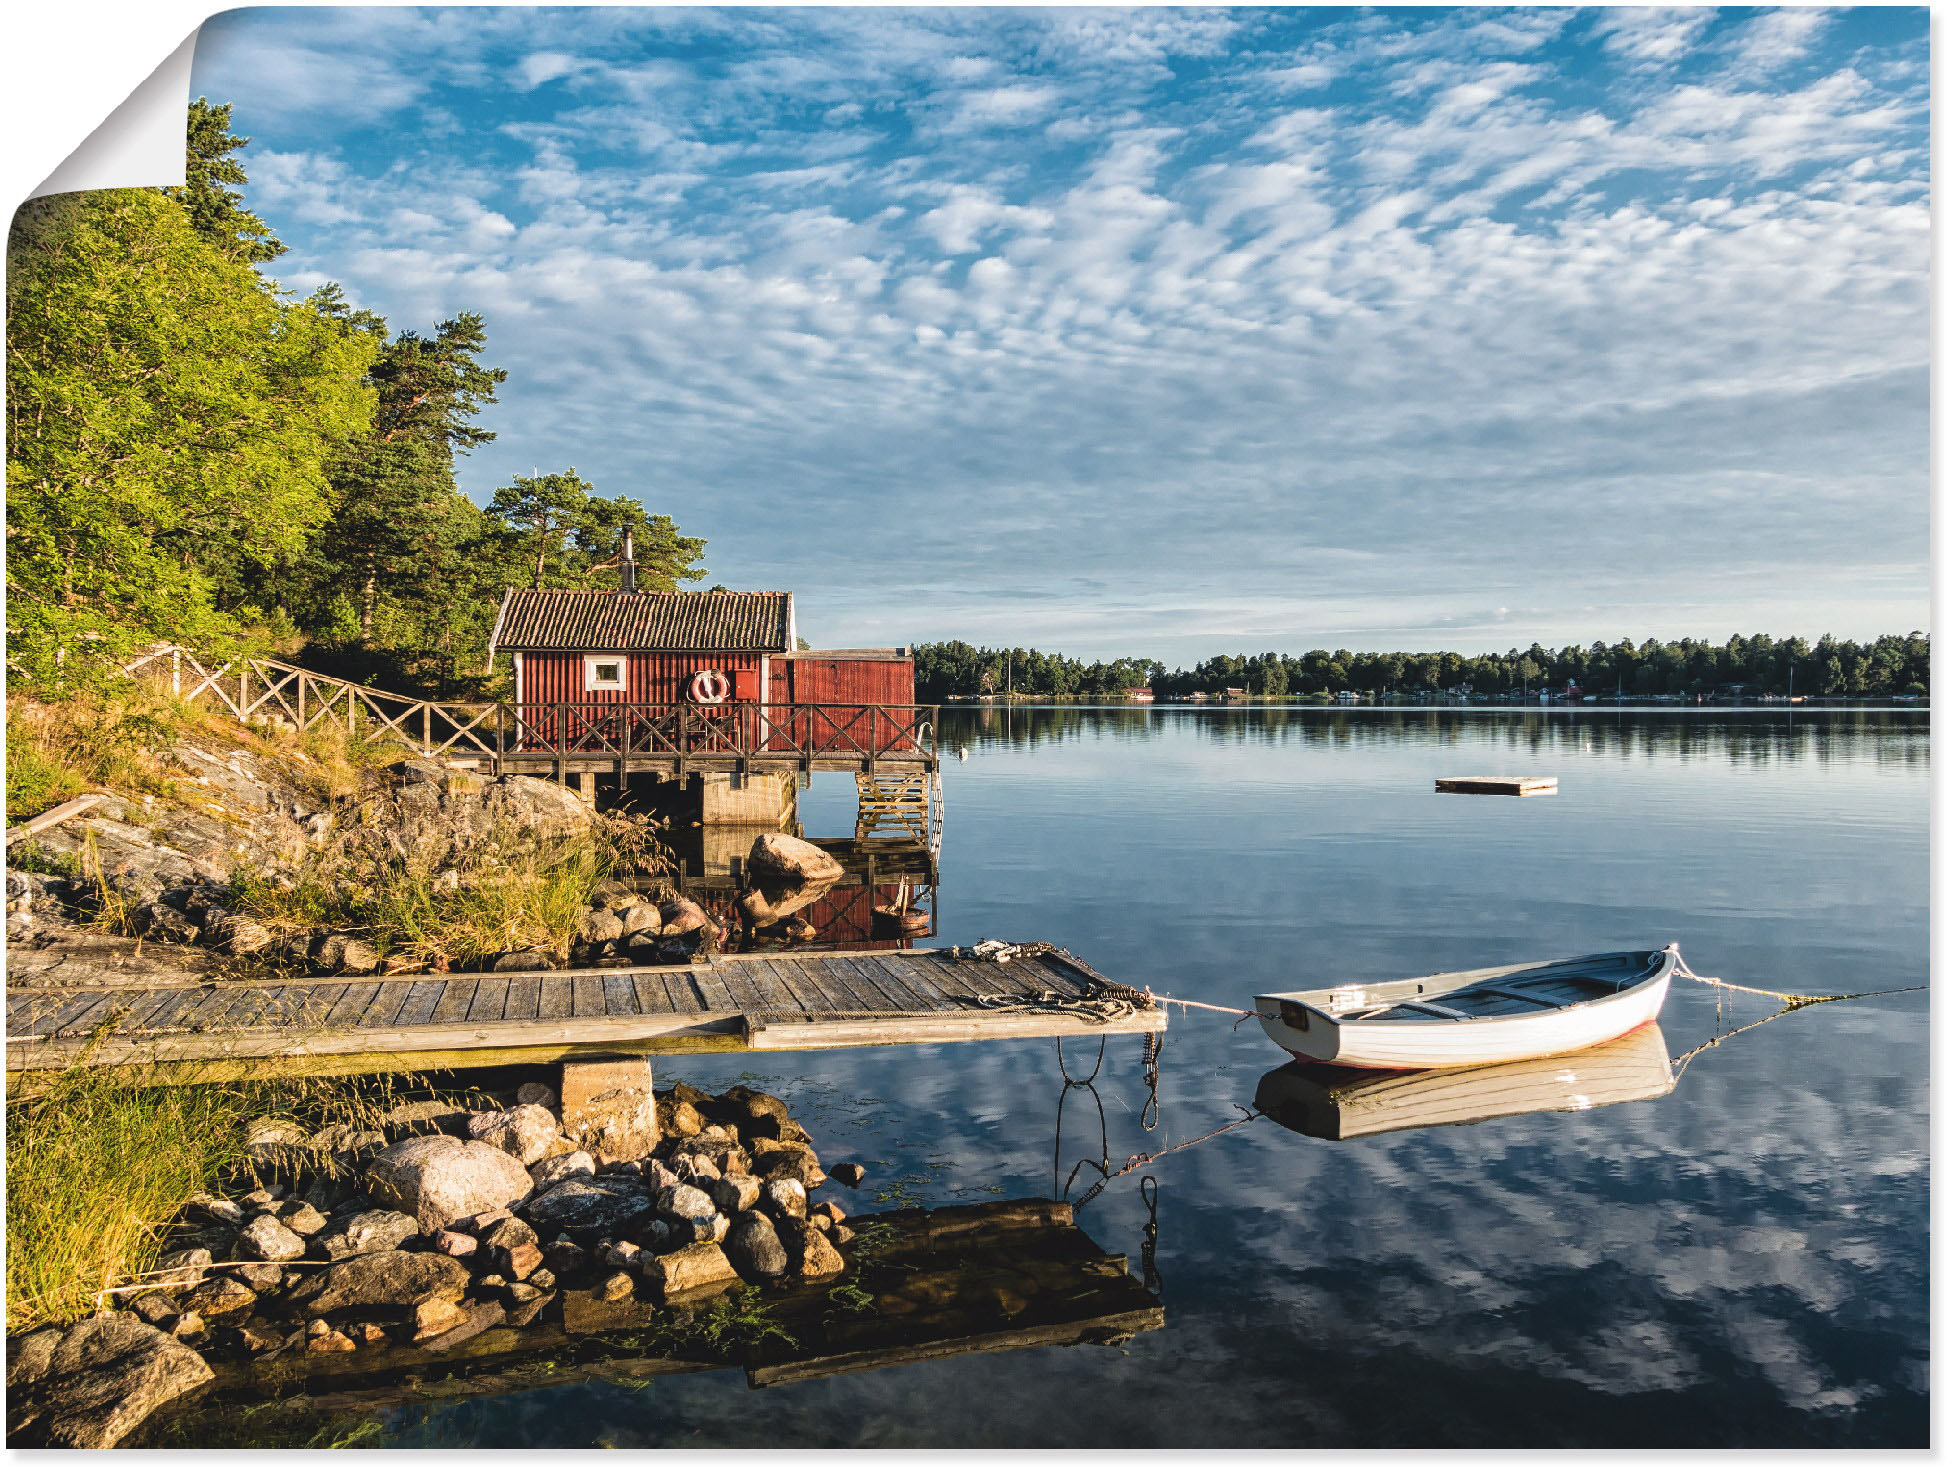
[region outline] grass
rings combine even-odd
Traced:
[[[403,1077],[303,1078],[244,1084],[171,1087],[144,1085],[141,1072],[76,1064],[56,1074],[42,1091],[6,1102],[7,1331],[12,1334],[46,1324],[67,1324],[96,1308],[104,1290],[151,1270],[167,1246],[168,1231],[191,1195],[257,1179],[244,1149],[245,1123],[264,1116],[283,1117],[311,1129],[336,1122],[369,1129],[403,1090]]]

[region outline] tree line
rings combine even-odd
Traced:
[[[480,422],[509,373],[487,363],[487,324],[465,309],[429,327],[396,327],[328,283],[299,301],[258,272],[286,251],[271,225],[243,206],[245,138],[232,132],[231,107],[198,99],[189,109],[182,188],[101,190],[36,199],[17,213],[8,237],[7,661],[10,674],[47,693],[90,683],[155,641],[177,641],[215,653],[278,652],[326,672],[442,697],[486,691],[484,653],[504,586],[615,589],[621,531],[633,529],[640,589],[670,590],[701,578],[704,543],[628,496],[603,497],[571,467],[514,479],[480,507],[457,487],[456,460],[496,436]]]
[[[919,645],[915,650],[918,699],[932,702],[952,695],[1015,692],[1042,696],[1115,695],[1143,685],[1162,698],[1236,688],[1261,697],[1308,696],[1346,692],[1413,695],[1463,690],[1495,696],[1577,686],[1587,695],[1708,695],[1740,687],[1748,693],[1828,697],[1878,697],[1928,693],[1930,637],[1917,631],[1858,643],[1825,635],[1812,644],[1801,637],[1735,636],[1720,644],[1695,639],[1604,642],[1550,649],[1537,644],[1499,654],[1364,652],[1318,649],[1302,654],[1219,655],[1171,673],[1156,659],[1128,658],[1090,663],[1033,649],[977,648],[961,641]]]

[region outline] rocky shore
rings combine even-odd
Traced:
[[[198,1195],[174,1223],[157,1271],[110,1287],[114,1305],[68,1328],[48,1327],[8,1341],[8,1445],[114,1446],[161,1408],[183,1406],[208,1389],[218,1369],[306,1353],[435,1359],[491,1329],[584,1322],[624,1303],[687,1312],[731,1289],[833,1279],[844,1271],[853,1234],[840,1203],[812,1199],[830,1181],[808,1135],[778,1098],[738,1085],[715,1097],[681,1084],[649,1096],[626,1087],[564,1106],[550,1088],[529,1082],[491,1110],[426,1099],[392,1106],[364,1130],[342,1124],[312,1133],[275,1117],[251,1125],[248,1172],[223,1194]],[[837,1165],[832,1179],[854,1185],[863,1177],[859,1164]]]

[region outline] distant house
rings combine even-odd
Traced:
[[[1226,687],[1223,691],[1222,696],[1227,699],[1245,699],[1249,696],[1249,692],[1246,688]]]
[[[1155,695],[1153,689],[1149,686],[1141,686],[1125,689],[1125,696],[1129,701],[1149,703],[1155,701]]]
[[[1335,696],[1336,703],[1340,705],[1353,705],[1361,702],[1361,697],[1357,692],[1350,690],[1341,690]]]

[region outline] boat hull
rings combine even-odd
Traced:
[[[1340,1021],[1311,1007],[1305,1029],[1285,1020],[1280,996],[1262,996],[1256,999],[1256,1014],[1269,1039],[1298,1059],[1376,1070],[1416,1070],[1489,1065],[1561,1054],[1611,1041],[1657,1019],[1668,991],[1674,961],[1671,949],[1647,979],[1614,995],[1539,1012],[1445,1021]]]

